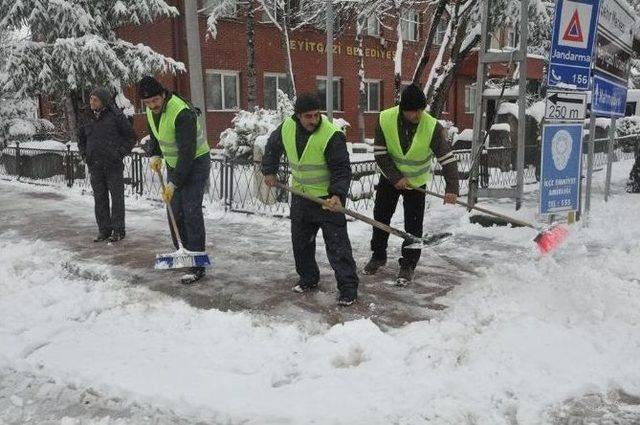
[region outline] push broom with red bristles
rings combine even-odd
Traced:
[[[475,205],[470,205],[460,200],[456,200],[457,204],[473,210],[479,211],[504,220],[510,223],[517,225],[531,228],[539,232],[534,240],[542,254],[547,254],[555,249],[564,242],[568,235],[568,230],[565,226],[557,225],[551,226],[546,229],[528,222],[518,219]],[[443,195],[421,188],[412,188],[429,195],[443,199]]]

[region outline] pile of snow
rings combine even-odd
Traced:
[[[507,255],[510,261],[482,264],[441,302],[449,307],[429,320],[386,331],[365,318],[329,326],[316,323],[282,322],[245,312],[237,313],[193,308],[180,300],[117,279],[108,266],[78,262],[77,255],[42,241],[21,240],[0,234],[0,365],[94,389],[106,397],[116,397],[195,415],[207,423],[464,424],[492,425],[556,423],[546,417],[570,398],[620,389],[632,394],[640,394],[640,280],[640,233],[636,198],[619,196],[612,202],[593,206],[589,228],[574,228],[566,245],[549,257],[539,258],[531,246],[531,229],[481,228],[461,219],[453,230],[457,236],[486,239],[487,258]],[[461,263],[468,247],[459,246]],[[256,228],[256,236],[269,230]]]
[[[533,117],[538,123],[541,123],[544,118],[546,104],[545,106],[545,101],[539,101],[534,103],[526,110],[526,114]]]
[[[511,131],[511,127],[510,124],[506,123],[496,123],[491,126],[490,131],[502,131],[509,132]]]
[[[253,157],[254,148],[263,153],[269,136],[282,122],[284,118],[292,115],[294,110],[293,103],[284,92],[278,89],[278,95],[277,110],[270,110],[257,108],[253,111],[240,110],[232,120],[233,127],[228,128],[221,133],[219,147],[223,149],[226,156],[235,159],[249,159]]]

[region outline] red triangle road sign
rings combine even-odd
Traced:
[[[563,36],[563,41],[582,42],[584,41],[583,34],[580,22],[579,14],[578,13],[578,9],[576,8],[571,19]]]

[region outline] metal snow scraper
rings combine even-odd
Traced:
[[[172,253],[161,254],[157,254],[154,269],[172,269],[196,267],[207,267],[211,266],[210,258],[206,252],[198,252],[190,251],[184,248],[170,203],[166,203],[169,214],[171,224],[178,243],[178,250]],[[162,190],[164,191],[165,185],[163,177],[160,171],[157,171]]]
[[[451,235],[451,233],[439,233],[427,235],[421,238],[392,227],[344,207],[340,207],[339,212],[371,225],[393,235],[397,236],[412,243],[404,248],[413,249],[420,249],[433,246],[443,241]],[[321,205],[325,205],[325,200],[311,195],[278,182],[276,186],[285,190],[293,194],[304,198]]]
[[[528,222],[498,213],[476,205],[472,206],[462,201],[456,200],[456,203],[467,208],[479,211],[504,220],[512,224],[531,228],[539,232],[534,240],[542,254],[548,253],[556,248],[565,241],[568,235],[568,230],[563,226],[558,225],[552,226],[546,229]],[[443,199],[443,195],[421,188],[411,188],[426,194]]]

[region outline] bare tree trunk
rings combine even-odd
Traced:
[[[364,25],[362,16],[358,16],[357,20],[356,37],[358,48],[358,83],[359,91],[358,114],[359,139],[362,144],[365,138],[365,126],[364,113],[367,108],[366,101],[367,101],[366,94],[366,86],[364,81],[365,73],[364,61],[363,30]]]
[[[396,9],[395,14],[397,18],[397,25],[396,29],[397,33],[397,43],[395,55],[394,60],[394,102],[396,105],[400,103],[400,99],[402,80],[402,61],[403,47],[402,24],[402,16],[401,9]]]
[[[456,32],[455,41],[451,51],[451,57],[450,61],[452,66],[447,67],[446,74],[439,79],[440,83],[434,83],[429,89],[432,96],[431,106],[430,110],[432,115],[439,116],[443,109],[447,99],[450,88],[459,69],[472,50],[476,47],[480,40],[480,34],[476,35],[469,43],[464,50],[460,51],[461,45],[466,33],[469,21],[468,15],[461,19]]]
[[[285,59],[289,81],[291,85],[292,93],[294,97],[298,95],[297,94],[295,80],[291,55],[290,46],[289,30],[286,13],[283,13],[282,24],[282,29],[281,44],[285,54]]]
[[[78,142],[78,135],[79,113],[80,113],[79,108],[77,96],[77,92],[72,92],[66,97],[65,104],[65,111],[67,127],[67,136],[71,142],[76,143]]]
[[[448,0],[440,0],[436,8],[428,36],[425,42],[421,56],[413,76],[412,81],[417,84],[421,85],[420,80],[430,58],[434,39],[436,34],[438,25],[444,12]]]
[[[248,106],[248,110],[252,111],[257,105],[257,85],[255,61],[255,23],[254,19],[255,13],[255,0],[248,0],[247,9],[246,30],[247,28],[247,80],[248,88],[247,92]]]

